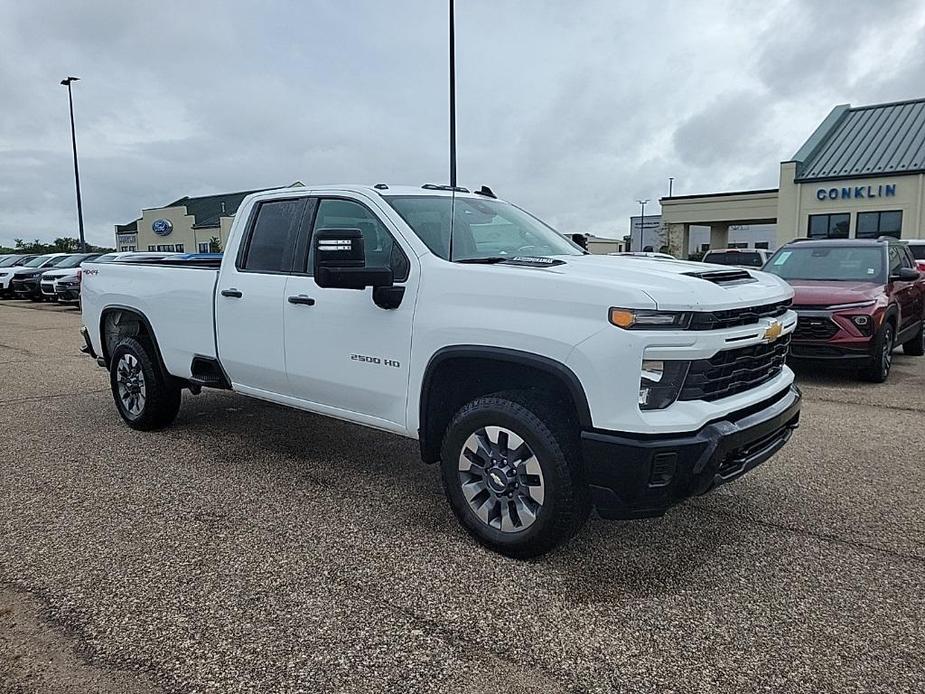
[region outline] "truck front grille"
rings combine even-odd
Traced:
[[[791,336],[787,335],[772,343],[754,345],[736,349],[721,351],[709,359],[692,361],[678,400],[699,400],[714,401],[749,390],[773,379],[781,372],[789,352]]]
[[[797,326],[793,336],[796,340],[826,340],[830,339],[838,332],[839,328],[831,319],[820,317],[804,317],[800,316]]]
[[[759,306],[708,312],[698,312],[693,314],[690,326],[690,330],[715,330],[757,324],[761,318],[770,318],[779,317],[785,314],[791,305],[791,299]]]

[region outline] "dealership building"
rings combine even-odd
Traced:
[[[143,209],[139,218],[127,224],[115,225],[116,248],[120,251],[147,251],[208,252],[224,249],[234,216],[244,198],[250,194],[274,188],[261,189],[194,197],[185,196],[161,207]],[[298,181],[286,187],[302,186]]]
[[[662,223],[666,226],[670,253],[685,258],[691,246],[691,226],[709,227],[709,247],[718,248],[730,246],[730,228],[746,225],[775,225],[775,247],[798,237],[827,238],[875,238],[886,235],[904,239],[925,238],[925,99],[857,107],[837,105],[790,160],[780,163],[779,188],[771,189],[662,197]]]

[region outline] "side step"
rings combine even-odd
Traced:
[[[188,380],[192,391],[197,392],[203,387],[223,389],[230,389],[231,385],[220,364],[215,358],[200,356],[198,355],[193,358],[191,365],[191,378]]]

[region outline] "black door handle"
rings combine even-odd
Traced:
[[[312,306],[316,303],[314,299],[304,295],[298,295],[296,296],[288,296],[288,302],[292,304],[299,304]]]
[[[234,288],[224,289],[220,291],[221,295],[225,297],[236,298],[242,298],[243,294],[241,291]]]

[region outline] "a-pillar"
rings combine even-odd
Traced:
[[[667,242],[669,254],[679,259],[687,259],[689,255],[690,233],[690,224],[684,223],[670,223],[668,226],[668,237]]]
[[[728,247],[729,239],[729,224],[717,224],[715,223],[710,225],[710,249],[720,249]]]

